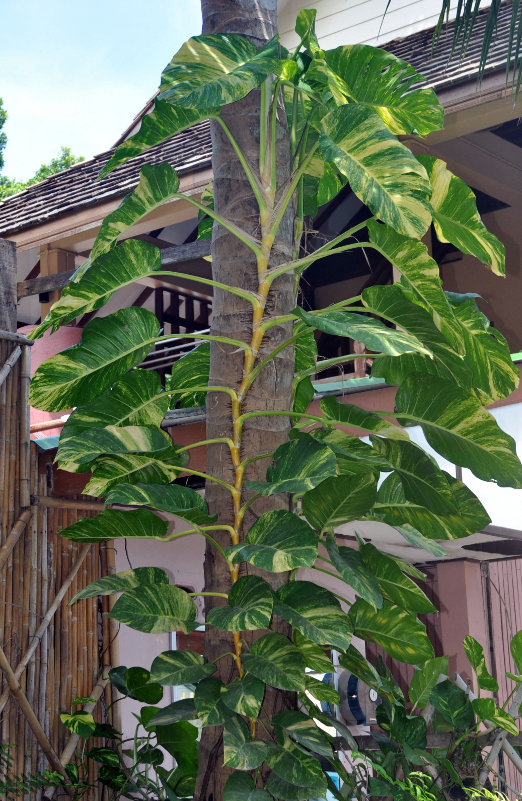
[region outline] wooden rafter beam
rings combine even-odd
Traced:
[[[161,251],[161,258],[162,266],[167,269],[182,263],[205,257],[210,255],[210,240],[202,240],[168,248]],[[22,281],[17,284],[17,293],[18,299],[29,296],[63,289],[67,284],[75,271],[69,270],[51,275],[43,276],[29,280]]]

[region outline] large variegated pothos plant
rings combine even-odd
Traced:
[[[201,344],[175,364],[166,390],[155,373],[138,367],[155,344],[165,338],[153,313],[135,306],[89,321],[78,344],[39,366],[31,386],[31,404],[51,412],[75,407],[61,434],[57,459],[63,469],[91,474],[85,492],[105,499],[107,509],[64,530],[64,536],[81,543],[132,537],[164,541],[167,561],[179,538],[196,533],[205,538],[205,657],[189,651],[168,651],[155,658],[146,684],[195,684],[194,702],[173,704],[157,724],[158,742],[175,756],[179,768],[168,779],[171,792],[217,801],[324,798],[328,786],[341,799],[327,772],[347,773],[332,737],[317,722],[350,739],[342,723],[314,706],[312,699],[335,701],[335,691],[310,676],[308,671],[333,672],[332,651],[338,652],[340,665],[371,683],[406,715],[404,703],[351,643],[353,636],[377,643],[396,659],[421,667],[434,653],[419,615],[434,608],[416,582],[419,571],[364,541],[364,520],[388,523],[405,540],[440,555],[442,540],[468,536],[490,522],[478,498],[408,437],[408,426],[420,426],[430,446],[444,458],[502,486],[522,487],[522,471],[513,443],[484,406],[507,396],[518,384],[505,339],[478,310],[474,296],[444,293],[436,265],[422,239],[432,223],[438,238],[476,257],[496,275],[504,275],[504,247],[482,225],[471,190],[436,157],[413,155],[397,136],[427,134],[443,126],[443,111],[431,89],[417,87],[421,78],[409,65],[382,50],[359,44],[323,52],[314,33],[314,11],[301,11],[296,24],[301,44],[290,54],[274,38],[260,48],[238,34],[211,34],[190,38],[165,69],[155,105],[138,132],[118,147],[102,174],[199,121],[211,118],[215,136],[229,145],[234,160],[224,165],[241,189],[228,217],[223,214],[223,165],[215,167],[214,201],[181,194],[176,170],[167,164],[143,166],[138,187],[104,220],[88,261],[77,271],[34,337],[102,307],[116,290],[139,279],[156,276],[187,277],[214,290],[214,326]],[[101,578],[80,594],[119,593],[111,617],[144,632],[192,631],[197,627],[194,595],[170,584],[164,571],[139,569]],[[372,374],[398,386],[395,413],[369,412],[335,397],[324,397],[319,414],[308,414],[314,373],[355,355],[317,363],[314,330],[362,341],[373,359]],[[160,250],[148,242],[124,238],[131,227],[162,203],[180,198],[213,221],[213,279],[162,270]],[[393,285],[373,286],[328,308],[308,311],[296,306],[297,284],[308,267],[333,254],[344,254],[349,277],[351,251],[363,248],[387,258],[401,278]],[[367,219],[309,253],[303,246],[305,220],[347,185],[369,210]],[[199,403],[207,396],[207,440],[181,447],[160,427],[168,408]],[[243,151],[230,122],[235,108],[256,105],[256,153]],[[338,545],[336,526],[362,520],[358,548]],[[194,792],[193,726],[196,717],[203,727],[200,767]],[[190,450],[204,444],[209,455],[206,473],[190,467]],[[195,473],[206,480],[207,499],[175,479]],[[354,603],[321,586],[333,576],[358,596]],[[158,510],[185,519],[186,528],[171,535]],[[309,568],[318,580],[300,580],[298,568]],[[346,432],[351,427],[368,433],[368,443]],[[425,746],[421,732],[411,749]]]

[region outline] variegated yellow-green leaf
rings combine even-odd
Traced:
[[[498,682],[489,672],[486,665],[484,651],[483,647],[475,638],[470,635],[466,635],[463,642],[463,647],[467,657],[476,674],[479,689],[495,692],[498,692]]]
[[[314,429],[311,433],[322,442],[328,445],[336,455],[339,474],[352,476],[371,472],[376,473],[387,470],[388,466],[385,461],[380,458],[371,446],[357,437],[345,433],[339,429],[330,430]]]
[[[133,283],[138,279],[151,275],[161,270],[161,257],[159,249],[154,245],[138,240],[127,240],[107,254],[102,255],[94,261],[92,255],[90,262],[79,270],[64,289],[59,300],[54,304],[44,321],[32,333],[35,338],[49,328],[54,330],[82,315],[102,307],[112,296],[117,289]]]
[[[391,133],[396,134],[415,134],[426,135],[432,131],[441,129],[443,125],[444,111],[432,89],[424,88],[411,89],[424,80],[409,64],[384,50],[366,45],[358,44],[338,47],[325,53],[325,59],[330,71],[330,82],[335,84],[338,90],[346,99],[368,107],[377,112]]]
[[[459,349],[459,338],[455,330],[455,317],[451,306],[442,288],[439,267],[428,253],[426,245],[419,241],[399,234],[390,227],[371,220],[367,226],[370,237],[370,241],[401,274],[408,287],[431,315],[436,326],[458,351]]]
[[[210,677],[202,679],[196,686],[194,694],[194,701],[198,717],[202,721],[204,726],[218,725],[222,724],[233,715],[233,711],[222,702],[221,691],[224,686],[218,679]]]
[[[445,473],[441,470],[433,459],[415,443],[396,440],[388,440],[377,437],[371,435],[371,441],[378,455],[385,459],[399,477],[404,490],[405,497],[408,501],[422,505],[437,514],[446,515],[456,512],[452,492]]]
[[[381,609],[376,610],[363,600],[359,599],[351,606],[350,613],[355,635],[378,644],[392,657],[408,664],[417,664],[422,663],[433,656],[433,647],[427,636],[425,626],[418,620],[416,616],[385,601]]]
[[[401,525],[409,525],[428,538],[436,540],[447,540],[468,536],[481,530],[491,522],[488,514],[476,496],[461,482],[448,475],[446,477],[451,490],[456,512],[443,515],[435,514],[423,506],[406,500],[403,486],[397,475],[391,474],[382,484],[378,491],[377,501],[369,516],[383,521],[400,529]]]
[[[343,611],[337,599],[327,590],[307,581],[293,581],[284,585],[277,591],[274,607],[274,611],[293,626],[305,637],[320,645],[330,645],[342,651],[349,647],[352,637],[352,631],[347,614]]]
[[[339,402],[335,397],[329,396],[321,400],[320,406],[323,413],[327,420],[332,420],[347,426],[378,434],[389,438],[409,440],[409,435],[404,429],[394,424],[374,413],[353,405]]]
[[[468,694],[448,679],[435,685],[430,695],[430,702],[455,729],[466,729],[472,725],[473,721],[473,711]]]
[[[473,397],[454,384],[428,375],[413,374],[408,376],[397,392],[396,399],[396,412],[409,422],[420,424],[429,443],[436,451],[453,463],[470,469],[477,477],[487,481],[494,480],[501,486],[522,487],[522,466],[516,455],[514,440],[500,429],[493,416]]]
[[[169,405],[169,396],[163,392],[159,375],[153,371],[136,369],[124,376],[90,404],[77,408],[69,417],[62,430],[60,443],[71,437],[77,436],[93,428],[99,428],[111,425],[116,426],[136,425],[157,426],[161,424]]]
[[[267,747],[265,743],[259,740],[252,740],[249,730],[245,722],[239,716],[235,715],[225,722],[223,734],[224,760],[223,764],[229,767],[247,771],[256,769],[265,759],[267,751]]]
[[[70,605],[78,600],[93,597],[100,595],[109,595],[114,593],[136,588],[144,584],[154,585],[157,584],[168,584],[169,580],[167,575],[161,568],[147,567],[137,567],[137,568],[105,576],[90,584],[74,596],[69,603]]]
[[[273,510],[262,515],[247,532],[244,543],[226,548],[227,555],[233,562],[247,561],[265,570],[276,572],[282,572],[298,567],[310,567],[314,564],[318,550],[318,541],[317,536],[307,523],[292,513],[281,510]]]
[[[191,350],[173,364],[171,371],[166,378],[166,390],[173,390],[173,401],[179,401],[179,405],[183,408],[204,405],[206,393],[201,391],[195,392],[190,389],[198,386],[200,391],[202,387],[206,387],[209,382],[210,358],[210,343],[204,342]]]
[[[360,549],[360,553],[365,564],[371,572],[375,575],[383,596],[396,605],[408,611],[425,614],[436,611],[435,607],[416,583],[402,572],[394,559],[378,549],[370,543],[366,543]]]
[[[352,190],[374,215],[400,233],[416,238],[422,237],[428,228],[431,221],[429,198],[431,193],[431,188],[424,169],[405,146],[400,143],[388,130],[377,113],[371,109],[354,104],[339,107],[325,116],[322,121],[322,132],[319,139],[319,154],[328,162],[334,165],[348,180]]]
[[[325,734],[319,729],[314,720],[301,712],[293,710],[286,710],[277,714],[273,721],[274,727],[283,729],[291,739],[314,753],[328,757],[332,757],[332,747]]]
[[[376,377],[384,377],[387,383],[394,385],[400,384],[410,372],[424,372],[456,381],[469,390],[472,384],[471,368],[454,349],[436,326],[429,312],[421,306],[410,301],[403,287],[398,284],[370,287],[362,293],[363,304],[377,314],[381,315],[413,334],[427,344],[433,355],[432,359],[419,353],[408,353],[395,357],[385,355],[377,356],[372,366],[372,375]],[[458,321],[454,325],[458,329]]]
[[[60,532],[62,536],[76,542],[98,542],[113,539],[130,538],[161,539],[166,535],[168,528],[168,523],[151,511],[143,509],[126,512],[112,509],[106,509],[96,516],[82,519],[64,529]]]
[[[179,178],[173,167],[166,163],[144,165],[140,171],[140,179],[137,187],[128,195],[124,199],[116,209],[104,218],[91,252],[90,258],[94,260],[112,247],[122,233],[129,228],[154,209],[175,196],[179,188]]]
[[[371,508],[376,499],[377,485],[375,473],[366,473],[354,476],[334,476],[325,480],[314,489],[304,495],[302,501],[302,511],[309,523],[317,530],[321,532],[329,528],[334,528],[352,520],[359,519]]]
[[[497,706],[492,698],[477,698],[472,701],[472,707],[479,721],[484,721],[486,720],[516,736],[520,733],[518,727],[512,716],[502,709]]]
[[[150,454],[123,454],[99,457],[92,469],[92,476],[83,492],[99,497],[104,496],[114,487],[122,483],[152,484],[169,483],[179,474],[181,465],[185,464],[184,454],[179,454],[172,446],[162,451]]]
[[[170,437],[164,432],[156,428],[140,426],[106,426],[108,427],[90,429],[88,439],[82,434],[60,441],[56,459],[59,463],[61,469],[65,469],[71,472],[88,472],[89,464],[98,457],[105,454],[132,453],[151,453],[165,450],[171,443]]]
[[[330,448],[318,442],[311,436],[307,434],[302,434],[295,438],[281,445],[275,452],[273,456],[275,463],[267,469],[266,482],[254,481],[246,481],[246,487],[263,495],[269,495],[282,492],[302,493],[316,486],[329,476],[337,473],[337,464],[335,455]]]
[[[383,600],[377,579],[371,571],[367,568],[358,552],[351,548],[343,546],[337,546],[334,535],[331,531],[327,534],[326,543],[327,551],[333,565],[345,582],[359,595],[369,603],[372,607],[376,609],[382,606]]]
[[[237,34],[222,33],[192,37],[185,42],[162,73],[159,98],[172,104],[185,107],[212,110],[241,99],[260,84],[269,74],[278,72],[279,58],[278,36],[259,49],[246,38]]]
[[[214,673],[217,667],[213,664],[206,662],[204,657],[190,650],[182,651],[166,651],[162,653],[153,660],[151,668],[151,679],[159,684],[175,686],[190,683],[194,684]]]
[[[306,696],[310,695],[315,699],[319,701],[325,701],[326,703],[339,704],[339,694],[332,684],[323,681],[307,674],[305,679],[306,691]]]
[[[316,644],[304,637],[297,629],[294,634],[294,641],[296,646],[302,654],[305,661],[306,667],[318,672],[334,672],[334,667],[330,658],[326,655],[324,650]]]
[[[144,584],[137,589],[124,592],[118,599],[109,614],[112,618],[137,630],[152,633],[161,633],[179,630],[187,633],[196,629],[198,625],[195,620],[196,610],[193,600],[186,592],[175,586],[159,584],[152,587]]]
[[[246,670],[266,684],[285,690],[303,691],[305,686],[305,666],[302,654],[287,638],[277,633],[271,633],[263,636],[252,645],[249,652],[243,655],[243,662]]]
[[[246,672],[243,677],[223,686],[221,690],[221,698],[224,704],[236,713],[252,718],[256,719],[263,701],[265,690],[265,686],[263,682]]]
[[[489,323],[477,307],[475,299],[469,298],[455,304],[455,317],[460,324],[459,332],[463,342],[468,363],[472,370],[472,389],[480,400],[486,404],[505,398],[518,387],[520,378],[517,367],[512,361],[508,343]],[[452,303],[456,295],[452,295]]]
[[[319,761],[290,739],[287,733],[283,730],[278,738],[282,743],[269,743],[266,762],[276,775],[285,781],[301,787],[317,786],[326,781]]]
[[[522,675],[522,629],[513,636],[510,642],[510,650],[516,667],[518,672]]]
[[[448,552],[440,543],[427,537],[422,534],[410,524],[404,523],[404,524],[395,526],[396,531],[411,545],[417,548],[423,549],[435,556],[446,556]]]
[[[118,146],[100,173],[100,178],[104,177],[117,167],[154,146],[187,129],[217,114],[219,110],[217,107],[213,109],[198,107],[191,108],[179,106],[157,98],[152,111],[143,117],[140,129],[137,133],[127,139]]]
[[[91,401],[143,360],[151,349],[160,332],[158,320],[150,311],[137,307],[127,307],[104,318],[91,320],[84,328],[81,343],[72,347],[41,364],[31,382],[30,401],[33,406],[48,411],[59,411]]]
[[[255,630],[268,628],[271,620],[273,605],[273,594],[269,585],[262,579],[256,576],[242,576],[233,585],[228,596],[228,606],[217,606],[210,610],[207,616],[208,622],[220,629],[227,631]]]
[[[418,352],[430,356],[432,351],[415,337],[403,331],[388,327],[380,321],[360,314],[324,309],[321,313],[309,313],[297,307],[293,313],[299,316],[315,329],[336,336],[347,337],[362,342],[371,350],[394,356],[409,352]]]
[[[152,716],[149,722],[150,725],[157,726],[169,725],[182,720],[195,720],[197,716],[194,703],[193,698],[185,698],[168,705],[162,708]]]
[[[448,675],[448,655],[427,660],[419,669],[414,672],[410,684],[408,692],[410,700],[414,707],[421,709],[425,707],[429,700],[430,695],[433,688],[437,683],[440,675]]]
[[[193,489],[176,484],[165,485],[157,484],[130,484],[122,483],[114,486],[108,493],[106,497],[106,502],[112,504],[119,504],[125,506],[149,506],[155,509],[173,514],[198,525],[208,524],[214,522],[216,516],[208,514],[208,507],[203,497]]]
[[[477,210],[475,196],[470,188],[463,181],[448,170],[445,162],[432,156],[420,155],[418,158],[425,168],[433,188],[431,201],[433,210],[433,221],[438,239],[443,242],[450,242],[463,252],[474,256],[491,269],[494,274],[501,276],[505,275],[505,247],[483,224]]]

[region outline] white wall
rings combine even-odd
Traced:
[[[318,0],[304,4],[299,0],[279,0],[279,26],[281,38],[284,45],[290,48],[296,46],[298,38],[294,32],[295,19],[300,8],[315,8],[317,12],[316,30],[322,47],[328,49],[347,44],[363,43],[381,46],[386,42],[407,36],[415,32],[429,28],[436,24],[441,6],[441,0],[391,0],[386,11],[388,0]],[[457,4],[452,0],[452,7]]]

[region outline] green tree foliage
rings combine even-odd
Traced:
[[[30,186],[38,183],[55,174],[67,169],[77,163],[83,161],[83,157],[78,157],[73,154],[70,147],[62,146],[58,155],[49,161],[51,162],[42,164],[31,178],[25,181],[21,181],[0,175],[0,200],[22,191]],[[7,143],[7,137],[5,133],[2,129],[7,119],[7,112],[3,106],[2,98],[0,98],[0,173],[4,165],[4,158],[3,153]]]
[[[308,669],[333,670],[329,654],[335,648],[344,667],[377,686],[384,699],[378,717],[384,732],[421,763],[427,745],[423,718],[411,719],[386,669],[376,669],[350,645],[352,635],[376,643],[394,657],[423,670],[412,692],[418,706],[428,698],[447,715],[447,695],[431,686],[433,649],[419,616],[433,607],[412,578],[419,571],[364,542],[364,521],[386,522],[403,539],[440,555],[440,541],[466,536],[487,526],[489,518],[478,498],[409,439],[409,426],[420,426],[430,446],[446,459],[502,486],[522,487],[522,468],[511,440],[484,406],[509,394],[519,382],[506,343],[477,308],[473,297],[444,293],[436,265],[420,241],[433,221],[436,235],[473,254],[496,274],[504,274],[504,248],[482,225],[471,194],[449,176],[444,162],[416,158],[396,136],[440,129],[443,112],[432,90],[415,88],[421,78],[408,65],[376,48],[354,45],[323,52],[314,33],[315,11],[303,10],[296,21],[301,44],[291,55],[273,39],[259,48],[240,34],[194,36],[167,65],[153,112],[144,118],[140,131],[117,148],[104,172],[209,116],[232,146],[257,208],[254,224],[240,217],[244,204],[224,216],[216,174],[214,206],[180,193],[177,174],[168,164],[145,167],[136,190],[105,219],[91,254],[33,336],[101,307],[118,288],[161,270],[159,250],[149,243],[117,239],[161,202],[181,197],[214,221],[213,279],[164,271],[162,275],[189,278],[219,290],[229,319],[240,316],[245,333],[236,337],[214,325],[206,343],[182,359],[166,389],[138,367],[162,335],[154,314],[136,306],[88,322],[80,343],[39,366],[31,386],[31,405],[51,411],[76,407],[62,433],[57,460],[68,470],[92,474],[86,492],[132,510],[108,509],[63,531],[65,537],[85,542],[133,536],[164,541],[169,553],[180,537],[197,534],[207,540],[206,655],[168,650],[154,659],[146,685],[195,685],[194,707],[162,723],[158,745],[174,756],[178,767],[169,778],[169,798],[194,795],[198,799],[272,798],[293,801],[325,797],[328,788],[343,801],[327,774],[330,769],[351,782],[338,753],[339,739],[318,730],[316,719],[349,738],[346,728],[326,712],[319,712],[312,699],[336,703],[336,691],[310,676]],[[327,396],[317,414],[307,414],[317,359],[313,335],[315,329],[362,340],[374,360],[374,373],[397,385],[395,420]],[[84,593],[121,593],[110,615],[121,623],[145,632],[192,631],[197,627],[194,596],[149,571],[102,578]],[[293,286],[308,267],[327,256],[363,248],[387,258],[402,275],[396,285],[371,287],[328,308],[304,313],[292,292],[281,307],[281,279]],[[209,393],[227,401],[219,435],[189,446],[173,445],[158,431],[164,407]],[[346,183],[367,207],[370,218],[303,256],[300,244],[310,207],[333,199]],[[229,126],[229,106],[250,96],[261,103],[255,156],[244,153]],[[173,480],[191,472],[187,455],[196,444],[208,447],[207,471],[196,473],[223,494],[227,502],[203,502],[199,494]],[[266,374],[276,375],[283,351],[294,380],[281,408],[265,405],[258,386]],[[269,453],[252,450],[256,419],[275,429],[281,418],[292,423]],[[225,234],[247,255],[222,282],[216,252]],[[360,520],[360,539],[349,548],[336,542],[334,527]],[[203,727],[200,772],[195,776],[195,738],[187,737],[187,721],[197,718]],[[473,725],[474,715],[506,721],[496,708],[485,710],[464,708],[465,725]],[[156,509],[185,519],[186,528],[171,535]],[[277,151],[281,136],[288,144],[287,179],[281,179]],[[276,114],[285,101],[289,136],[278,128]],[[482,677],[486,675],[479,650],[471,643],[468,649]],[[345,432],[351,426],[371,434],[368,444]],[[323,587],[325,573],[337,578],[338,595]],[[300,567],[306,567],[317,579],[298,580]],[[240,358],[240,378],[225,368]],[[209,452],[217,445],[223,450],[219,465]],[[215,367],[224,352],[228,361],[220,374]],[[277,345],[271,345],[273,328],[282,332]],[[369,243],[355,235],[366,227]],[[281,231],[294,230],[291,245]]]

